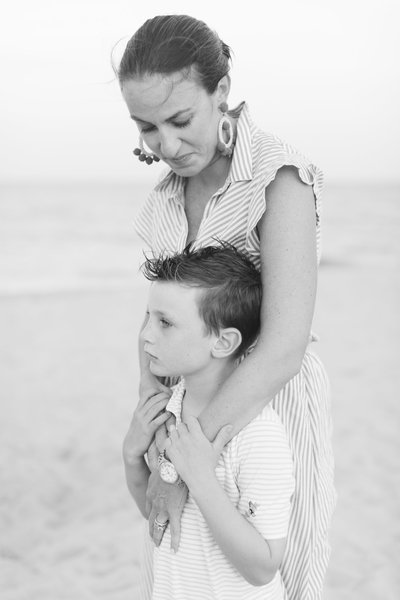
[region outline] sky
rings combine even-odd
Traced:
[[[233,50],[231,107],[245,99],[249,104],[254,121],[265,130],[275,133],[307,155],[323,169],[328,180],[334,182],[399,183],[400,37],[398,33],[400,10],[397,0],[297,0],[229,2],[151,0],[72,0],[62,3],[55,0],[3,0],[0,28],[0,56],[2,87],[0,98],[0,182],[115,182],[126,183],[153,178],[158,167],[139,164],[131,152],[137,144],[137,131],[129,116],[111,67],[111,52],[117,57],[127,40],[146,19],[157,14],[186,13],[205,21]]]

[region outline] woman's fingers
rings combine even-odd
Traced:
[[[155,544],[159,545],[166,529],[163,525],[168,519],[171,530],[171,546],[175,551],[179,548],[180,534],[180,523],[181,515],[188,493],[188,487],[183,483],[178,485],[166,483],[161,480],[157,471],[151,473],[146,496],[146,509],[149,514],[149,532]]]
[[[178,508],[178,511],[171,512],[170,521],[171,547],[171,551],[175,553],[178,551],[181,533],[181,514]]]

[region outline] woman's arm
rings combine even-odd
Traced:
[[[259,224],[261,252],[261,272],[263,284],[263,296],[261,314],[261,332],[255,349],[238,367],[220,389],[214,400],[199,417],[202,428],[209,439],[213,438],[222,425],[229,423],[233,425],[232,437],[260,412],[263,408],[300,369],[305,350],[308,343],[314,309],[317,277],[316,224],[315,202],[312,188],[302,183],[295,168],[285,167],[278,171],[276,178],[266,189],[266,210]]]
[[[226,432],[226,443],[260,412],[263,408],[299,370],[308,343],[315,301],[317,272],[316,229],[315,201],[312,188],[301,182],[296,169],[285,167],[279,170],[275,179],[266,190],[266,210],[259,224],[263,289],[263,301],[261,315],[261,333],[255,349],[238,367],[220,389],[214,400],[200,416],[199,420],[208,439],[213,439],[222,426],[229,423],[234,426],[230,433]],[[154,471],[155,484],[147,493],[151,513],[150,517],[166,510],[171,521],[171,545],[178,549],[180,536],[179,523],[182,504],[177,508],[176,500],[170,502],[171,494],[162,485]],[[161,540],[161,534],[153,535],[153,539],[158,546]]]
[[[145,461],[144,457],[137,457],[128,461],[124,461],[126,481],[130,493],[144,518],[148,519],[148,515],[146,507],[146,495],[148,482],[150,474],[150,471]]]

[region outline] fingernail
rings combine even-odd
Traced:
[[[173,556],[176,552],[174,548],[171,548],[170,551],[172,555],[173,553]]]

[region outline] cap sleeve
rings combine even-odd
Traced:
[[[246,236],[246,248],[251,248],[254,244],[254,237],[259,237],[256,228],[266,209],[265,190],[271,182],[273,182],[280,168],[287,166],[292,166],[297,169],[300,180],[306,184],[312,186],[314,195],[316,216],[316,228],[318,257],[320,249],[320,227],[321,199],[323,183],[323,174],[321,170],[304,156],[296,152],[291,151],[290,147],[285,144],[281,151],[277,155],[261,179],[258,188],[258,193],[254,194],[251,200],[249,208],[247,229]]]

